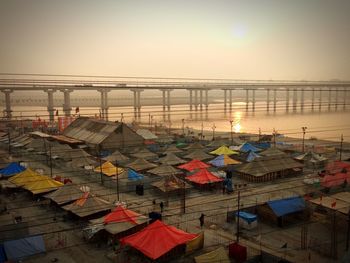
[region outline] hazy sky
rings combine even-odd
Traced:
[[[186,0],[124,0],[79,0],[0,0],[0,72],[28,73],[77,74],[137,76],[258,79],[303,79],[307,80],[350,79],[350,0],[243,0],[239,1],[203,0],[194,1]]]

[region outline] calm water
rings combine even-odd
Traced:
[[[216,131],[230,131],[230,120],[233,120],[233,132],[247,132],[258,133],[259,127],[264,134],[271,134],[274,129],[280,133],[294,137],[302,137],[302,131],[301,127],[306,126],[307,130],[306,139],[312,136],[320,139],[325,139],[339,141],[342,133],[345,141],[350,141],[350,110],[344,109],[343,105],[338,105],[337,110],[333,104],[329,111],[328,104],[322,105],[321,111],[316,103],[313,111],[309,101],[305,101],[305,106],[303,112],[298,104],[297,110],[293,113],[292,102],[290,103],[289,112],[286,112],[285,103],[277,104],[276,112],[273,112],[273,103],[270,104],[270,111],[267,112],[265,102],[256,102],[255,111],[252,110],[250,105],[247,111],[245,102],[234,102],[230,111],[228,107],[225,113],[223,103],[217,102],[218,103],[209,105],[208,112],[203,105],[203,112],[199,110],[190,112],[188,105],[172,105],[170,112],[163,112],[162,106],[144,106],[141,110],[141,118],[135,117],[133,107],[110,107],[109,112],[109,120],[121,120],[122,116],[125,122],[131,122],[135,120],[154,126],[154,124],[175,128],[182,128],[182,119],[184,119],[184,126],[197,129],[211,130],[214,124]],[[39,115],[41,119],[48,119],[48,115],[46,107],[16,106],[13,109],[13,115],[19,118],[32,118]],[[99,116],[99,108],[95,107],[80,107],[80,115],[85,116]],[[61,117],[63,114],[62,108],[56,107]],[[73,107],[72,113],[76,113]]]

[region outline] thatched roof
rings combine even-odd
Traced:
[[[194,151],[184,156],[184,158],[191,159],[203,160],[212,158],[212,156],[206,153],[202,150],[194,150]]]
[[[196,142],[186,148],[188,150],[192,150],[205,149],[205,147],[201,144],[198,142]]]
[[[267,157],[274,156],[286,156],[286,154],[282,151],[274,147],[270,147],[272,148],[269,148],[265,150],[260,153],[258,153],[262,156],[269,156]]]
[[[167,165],[162,165],[147,171],[149,173],[161,176],[165,176],[170,175],[179,174],[183,173],[178,169],[174,168],[173,166]]]
[[[126,165],[126,167],[128,167],[136,171],[139,171],[153,168],[157,166],[157,165],[154,164],[149,162],[144,159],[138,159],[133,162]]]
[[[162,180],[152,183],[152,187],[153,186],[159,189],[164,192],[168,192],[175,191],[181,189],[186,189],[191,188],[191,186],[185,182],[181,180],[175,176],[171,175],[173,176],[168,176],[163,178]]]
[[[130,155],[137,158],[147,159],[146,160],[154,159],[158,158],[158,155],[152,152],[145,148],[140,148],[142,149],[139,149],[135,151]]]
[[[117,150],[115,151],[110,155],[104,158],[103,159],[107,161],[115,163],[116,161],[119,162],[126,162],[131,159],[130,158],[124,155]]]
[[[164,157],[159,159],[160,163],[170,165],[176,165],[184,163],[186,163],[186,161],[178,157],[174,154],[170,152],[171,153],[169,153]]]
[[[181,149],[177,148],[175,144],[173,144],[169,146],[164,152],[165,153],[179,153],[183,152]]]
[[[78,199],[82,196],[83,193],[77,186],[70,183],[68,183],[61,187],[57,190],[53,192],[46,195],[45,196],[45,197],[50,199],[59,205],[60,205],[74,201]]]

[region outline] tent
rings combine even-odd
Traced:
[[[58,188],[63,186],[64,184],[58,181],[54,180],[47,176],[41,176],[41,178],[38,178],[38,180],[28,183],[23,187],[27,190],[28,190],[34,194],[37,194],[49,192],[57,189]]]
[[[78,199],[82,196],[83,192],[77,186],[70,183],[67,183],[55,191],[51,193],[45,195],[45,197],[55,202],[56,204],[61,205],[74,201]]]
[[[345,162],[341,161],[335,161],[327,164],[325,168],[326,172],[330,174],[334,174],[339,173],[345,170],[350,171],[350,163]]]
[[[304,164],[309,167],[323,167],[325,166],[328,159],[328,158],[325,157],[319,154],[315,153],[311,151],[309,151],[293,158],[295,159],[302,162]]]
[[[267,202],[268,206],[272,209],[276,216],[278,217],[301,211],[305,209],[305,202],[303,198],[299,197],[291,197],[291,198],[269,201]]]
[[[232,150],[227,147],[228,146],[223,145],[222,146],[215,150],[211,152],[210,153],[210,154],[221,155],[227,155],[238,154],[238,152]]]
[[[76,215],[80,217],[83,217],[95,214],[101,212],[110,210],[112,208],[112,204],[105,200],[101,198],[94,196],[89,192],[86,192],[82,194],[80,198],[75,201],[74,203],[66,205],[62,207],[65,210],[70,211]]]
[[[225,167],[223,166],[239,164],[242,163],[238,161],[231,158],[227,155],[220,155],[214,159],[208,162],[214,166],[219,167]]]
[[[228,140],[216,140],[212,141],[208,144],[207,143],[206,147],[214,148],[217,148],[223,145],[227,145]]]
[[[119,205],[110,213],[106,215],[103,219],[103,223],[106,224],[121,222],[128,222],[133,224],[137,224],[137,221],[139,217],[143,217],[143,216],[137,213],[125,208],[124,206],[120,205]]]
[[[159,137],[157,136],[149,130],[145,129],[138,129],[136,132],[137,134],[141,136],[146,140],[151,140],[156,139]]]
[[[252,151],[249,151],[249,152],[245,160],[248,162],[252,162],[253,161],[257,158],[262,157],[256,153]]]
[[[148,150],[148,149],[143,148],[141,149],[137,149],[130,155],[136,158],[142,158],[147,160],[156,159],[158,158],[158,155]]]
[[[186,148],[186,150],[196,150],[205,149],[205,147],[201,144],[198,142],[196,142]]]
[[[108,156],[103,158],[106,162],[107,161],[114,163],[117,161],[119,164],[119,162],[121,163],[126,162],[130,160],[130,158],[124,155],[117,150],[112,153],[112,154]]]
[[[260,149],[256,147],[255,147],[251,144],[246,142],[237,147],[233,146],[228,147],[232,150],[236,150],[242,152],[246,152],[251,151],[256,152],[260,151]]]
[[[247,229],[252,229],[256,227],[257,227],[257,216],[254,214],[242,211],[240,211],[235,213],[236,221],[238,216],[240,218],[239,225],[244,228]]]
[[[287,154],[282,151],[274,147],[270,148],[269,148],[265,150],[260,153],[258,153],[262,156],[269,156],[267,157],[274,156],[287,156],[285,155]]]
[[[215,262],[222,263],[230,263],[230,260],[224,248],[225,247],[219,247],[219,248],[208,253],[204,254],[201,255],[194,258],[196,263],[211,263]]]
[[[113,163],[106,161],[108,162],[103,163],[102,166],[99,166],[94,169],[95,172],[100,173],[102,169],[102,173],[108,176],[113,176],[119,174],[120,174],[125,170],[122,168],[118,167],[118,168],[112,164]]]
[[[181,149],[177,148],[177,146],[173,144],[171,145],[163,152],[167,154],[172,153],[179,153],[183,152]]]
[[[40,235],[38,236],[33,236],[15,240],[7,241],[3,242],[4,249],[8,260],[15,261],[23,260],[24,259],[30,256],[46,252],[45,244],[42,236]]]
[[[169,225],[167,225],[161,221],[157,220],[142,230],[136,233],[121,239],[120,240],[123,245],[128,245],[135,248],[141,252],[146,256],[153,260],[157,259],[179,245],[184,244],[198,236],[195,234],[188,233]]]
[[[128,167],[136,171],[138,171],[150,169],[155,167],[158,166],[154,164],[149,162],[144,159],[138,159],[133,162],[126,165]]]
[[[192,187],[172,174],[171,176],[169,176],[162,178],[162,180],[152,183],[152,187],[153,186],[161,190],[161,191],[166,193],[174,191],[181,189],[187,189]]]
[[[195,159],[185,164],[178,166],[178,168],[186,170],[191,172],[191,171],[199,169],[203,169],[208,168],[211,166],[199,160]]]
[[[127,176],[128,180],[135,181],[137,181],[142,179],[145,177],[142,174],[138,173],[135,171],[131,169],[127,169]]]
[[[346,182],[349,184],[350,184],[350,172],[346,173],[337,173],[333,175],[328,175],[324,176],[321,180],[321,185],[328,188],[342,185],[345,181]]]
[[[186,161],[176,156],[174,153],[171,152],[169,153],[164,157],[159,159],[160,163],[170,165],[176,165],[184,163],[186,163]]]
[[[186,177],[186,179],[187,179],[192,182],[203,185],[206,184],[221,182],[224,180],[221,178],[219,178],[205,169],[201,169],[201,170],[197,172],[192,175]]]
[[[198,149],[199,150],[194,150],[194,151],[190,153],[185,156],[183,157],[187,159],[192,159],[203,160],[212,158],[212,156],[206,153],[202,150]]]
[[[25,170],[26,168],[22,166],[15,162],[12,162],[4,168],[0,170],[0,173],[1,177],[10,177],[21,172]]]
[[[178,169],[174,168],[173,166],[167,165],[161,165],[157,167],[147,171],[149,173],[154,174],[160,176],[165,176],[170,175],[181,174],[182,172]]]
[[[41,180],[42,175],[33,171],[29,168],[27,168],[27,169],[23,171],[8,179],[8,181],[18,186],[23,186],[32,182],[34,182],[38,180]]]

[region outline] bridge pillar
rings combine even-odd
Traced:
[[[316,89],[312,88],[311,101],[311,106],[312,112],[314,110],[314,106],[315,94],[315,90]]]
[[[340,89],[336,88],[335,93],[335,109],[339,108],[338,107],[338,96],[339,90]]]
[[[144,90],[137,90],[137,107],[138,117],[142,116],[141,115],[141,92]]]
[[[64,96],[64,100],[63,109],[64,112],[67,117],[71,116],[71,108],[70,97],[70,93],[74,91],[72,90],[64,89],[59,91],[63,92]]]
[[[331,88],[329,88],[329,92],[328,105],[328,110],[332,109],[331,108],[332,98],[331,97],[332,93],[331,90],[332,92]]]
[[[250,90],[246,89],[246,110],[248,110],[249,106],[249,91]]]
[[[162,92],[162,97],[163,107],[163,111],[165,111],[166,105],[166,91],[165,90],[161,90]]]
[[[293,111],[296,111],[297,105],[297,91],[295,87],[293,90]]]
[[[321,111],[322,105],[322,88],[320,88],[319,97],[319,111]]]
[[[304,109],[304,90],[302,87],[300,97],[300,108],[302,112]]]
[[[167,105],[168,111],[170,111],[171,105],[171,101],[170,92],[173,90],[169,89],[167,91]]]
[[[277,96],[276,98],[277,93],[276,95],[277,91],[276,89],[273,90],[274,100],[274,112],[276,112]]]
[[[289,102],[290,104],[289,90],[290,89],[286,88],[286,111],[289,111]]]
[[[202,111],[203,107],[203,91],[202,88],[199,92],[200,96],[200,111]]]
[[[50,122],[54,122],[54,114],[55,116],[54,112],[55,110],[54,108],[53,95],[55,91],[54,89],[49,89],[44,91],[47,92],[48,96],[48,104],[47,108],[49,115],[49,120]]]
[[[190,111],[194,110],[193,109],[193,96],[192,98],[193,94],[193,90],[191,89],[189,89],[190,97],[190,102],[189,100],[190,107]]]
[[[346,109],[347,93],[347,90],[345,86],[343,92],[343,109]]]
[[[232,91],[230,88],[229,93],[229,108],[231,112],[232,109]]]
[[[194,90],[195,99],[194,97],[195,101],[194,99],[195,103],[194,101],[195,105],[195,109],[197,112],[198,108],[198,90],[196,90],[198,89]]]
[[[254,112],[255,110],[255,89],[253,89],[252,92],[252,108]]]
[[[101,118],[108,121],[108,94],[109,90],[103,89],[99,89],[101,90],[97,90],[101,93],[101,104],[100,110],[101,114]]]
[[[11,102],[10,94],[14,91],[9,89],[8,89],[1,91],[4,93],[5,97],[5,106],[4,113],[6,118],[11,119],[12,115]]]
[[[267,111],[269,111],[270,99],[270,90],[271,89],[267,88],[267,94],[266,107]]]
[[[224,110],[226,113],[227,105],[227,91],[225,88],[224,93]]]
[[[206,89],[205,92],[205,104],[206,112],[208,109],[208,105],[209,107],[208,100],[208,89]]]

